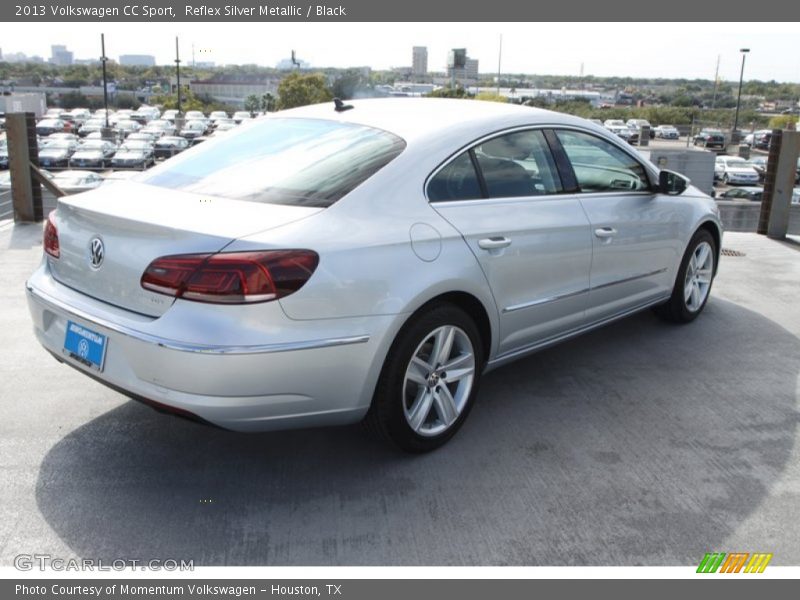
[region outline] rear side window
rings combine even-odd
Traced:
[[[572,166],[581,192],[586,193],[628,190],[648,190],[650,186],[644,167],[631,156],[611,143],[601,138],[581,132],[561,130],[556,133]]]
[[[318,119],[266,118],[207,142],[196,148],[183,153],[150,171],[137,181],[151,185],[190,192],[258,202],[326,208],[348,193],[398,156],[406,147],[404,140],[388,132],[368,127]]]
[[[520,197],[559,193],[560,183],[550,151],[542,132],[538,130],[531,130],[512,133],[500,136],[484,142],[475,149],[475,155],[486,185],[489,198]]]
[[[430,201],[466,200],[484,198],[500,198],[523,197],[559,193],[563,189],[548,145],[541,130],[530,130],[505,134],[485,141],[458,156],[436,174],[429,182],[427,192]]]
[[[428,186],[428,197],[430,201],[447,201],[477,199],[483,197],[478,177],[469,152],[464,152],[452,161],[432,178]]]

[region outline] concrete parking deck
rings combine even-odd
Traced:
[[[671,326],[645,312],[488,374],[474,411],[458,436],[438,453],[408,457],[363,436],[359,427],[246,435],[217,430],[156,413],[109,390],[53,360],[33,340],[22,285],[41,257],[40,225],[0,229],[0,325],[3,341],[0,368],[0,565],[10,565],[18,553],[112,559],[193,559],[196,565],[425,565],[695,565],[709,551],[772,552],[774,565],[800,565],[800,449],[797,444],[800,359],[800,245],[742,233],[727,234],[724,246],[745,255],[724,257],[706,312],[693,325]]]

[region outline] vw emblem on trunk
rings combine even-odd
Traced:
[[[102,241],[99,237],[94,237],[90,243],[90,254],[91,266],[95,268],[99,268],[104,260],[104,245]]]

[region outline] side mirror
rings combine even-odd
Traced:
[[[659,192],[668,195],[679,195],[684,192],[690,183],[689,179],[678,173],[667,170],[661,170],[659,174]]]

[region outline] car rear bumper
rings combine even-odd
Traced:
[[[368,408],[382,360],[377,360],[393,317],[377,317],[315,321],[293,321],[285,316],[278,302],[261,304],[258,324],[253,323],[254,310],[241,320],[230,319],[235,313],[200,307],[199,313],[189,302],[173,306],[168,313],[156,319],[131,313],[86,296],[53,280],[45,261],[26,283],[27,297],[36,337],[49,352],[74,368],[131,397],[186,416],[192,416],[224,428],[240,431],[259,431],[351,423],[361,419]],[[63,350],[67,324],[71,321],[107,337],[105,360],[102,372],[78,362]],[[174,334],[176,321],[191,325],[184,339]],[[244,344],[233,343],[240,329]],[[169,315],[186,307],[184,316]],[[264,333],[261,338],[253,335],[253,327]],[[206,312],[206,322],[199,318]]]

